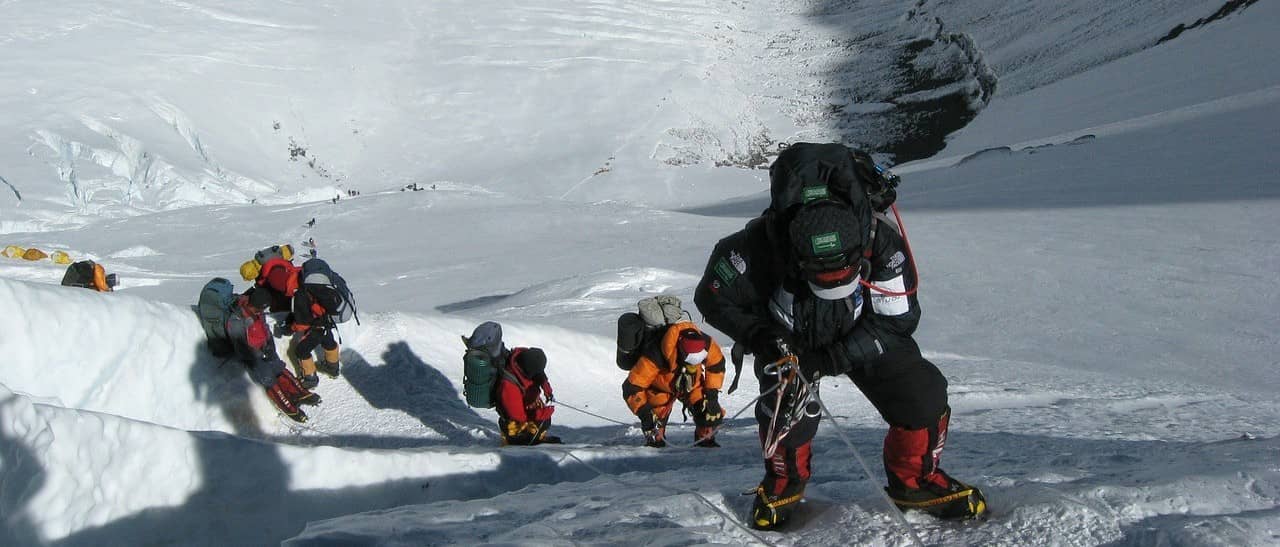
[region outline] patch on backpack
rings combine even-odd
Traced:
[[[821,199],[826,199],[830,197],[830,194],[826,186],[810,186],[802,188],[801,204]]]
[[[813,251],[817,256],[832,251],[837,251],[842,248],[839,234],[836,232],[828,232],[810,237]]]

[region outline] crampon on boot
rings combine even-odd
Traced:
[[[981,517],[987,509],[984,497],[978,489],[956,480],[945,473],[939,466],[940,455],[945,444],[949,425],[950,409],[946,408],[936,423],[930,427],[918,429],[907,429],[903,427],[892,426],[885,438],[884,461],[890,485],[884,490],[901,510],[917,509],[945,519],[967,519]]]
[[[987,511],[986,500],[979,489],[956,480],[939,469],[934,472],[919,488],[897,487],[886,487],[885,491],[901,511],[920,510],[942,519],[971,519],[984,517]]]
[[[695,430],[695,446],[705,448],[717,448],[721,446],[718,443],[715,438],[716,429],[709,427],[697,427]]]
[[[757,530],[775,530],[785,525],[789,519],[793,510],[803,498],[803,486],[796,488],[786,488],[781,496],[774,496],[767,494],[764,486],[759,486],[755,491],[755,498],[752,506],[750,527]]]
[[[304,389],[310,390],[318,387],[319,379],[317,374],[313,374],[309,376],[305,375],[298,378],[301,385]]]
[[[337,378],[339,375],[340,365],[338,362],[318,361],[316,364],[316,368],[318,372],[322,373],[331,378]]]
[[[338,378],[340,370],[339,352],[336,348],[331,350],[327,349],[324,350],[324,357],[322,361],[316,362],[316,369],[320,372],[325,374],[331,378]]]
[[[321,400],[320,396],[304,387],[296,377],[286,370],[278,376],[276,384],[289,400],[296,405],[316,405],[320,404]]]
[[[645,447],[664,448],[668,445],[665,440],[665,429],[661,428],[657,428],[649,430],[643,431],[645,438]]]
[[[279,384],[266,388],[267,396],[278,410],[294,421],[301,423],[307,421],[307,417],[305,413],[300,410],[280,388]]]

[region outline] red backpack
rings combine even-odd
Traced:
[[[262,267],[255,283],[259,286],[265,286],[279,293],[291,298],[299,287],[299,274],[301,270],[290,261],[278,257],[269,259]]]

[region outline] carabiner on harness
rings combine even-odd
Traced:
[[[820,414],[821,408],[817,401],[817,382],[808,382],[800,372],[797,358],[792,352],[777,361],[764,366],[763,373],[769,375],[777,375],[779,378],[772,410],[766,407],[766,412],[771,410],[770,421],[762,446],[763,457],[767,460],[773,457],[779,445],[802,419],[815,417]]]

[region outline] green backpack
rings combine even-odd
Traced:
[[[466,348],[463,357],[463,386],[464,396],[468,405],[475,408],[492,408],[496,406],[495,390],[505,364],[504,359],[507,351],[502,341],[501,327],[498,323],[490,321],[477,326],[471,337],[461,336]]]
[[[202,289],[197,303],[197,312],[205,332],[209,349],[215,356],[222,357],[230,356],[235,352],[226,330],[226,322],[230,315],[236,296],[232,283],[225,278],[217,277],[206,283]]]

